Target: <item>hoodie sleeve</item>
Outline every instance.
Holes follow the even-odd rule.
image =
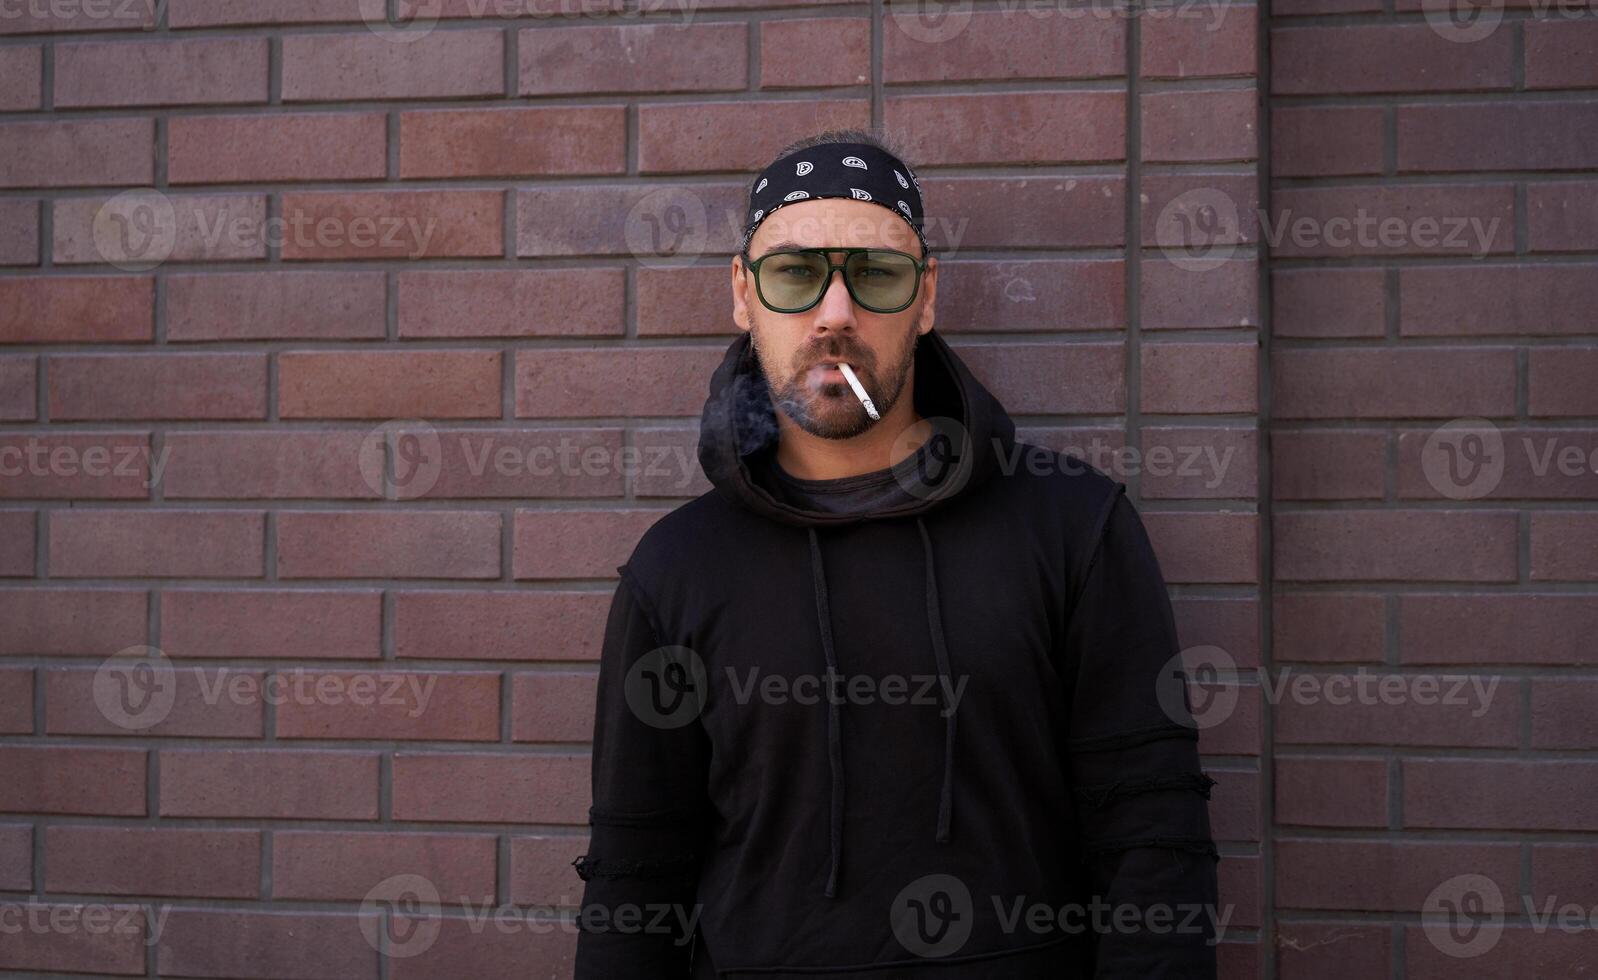
[[[701,844],[708,811],[707,792],[708,741],[698,718],[698,702],[691,691],[683,700],[684,678],[692,679],[680,647],[666,647],[659,641],[653,615],[628,568],[621,566],[622,578],[611,603],[601,654],[594,727],[589,849],[573,863],[585,884],[579,924],[574,980],[686,980],[689,976]]]
[[[1067,670],[1074,679],[1067,748],[1077,810],[1081,849],[1094,896],[1108,906],[1109,914],[1098,916],[1095,980],[1213,980],[1216,976],[1217,853],[1211,831],[1207,802],[1214,780],[1201,770],[1189,700],[1170,600],[1153,550],[1137,512],[1119,484],[1111,495],[1101,537],[1080,585],[1067,628]],[[1117,927],[1116,909],[1135,905],[1137,928]]]

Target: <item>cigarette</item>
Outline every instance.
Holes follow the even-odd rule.
[[[880,415],[849,364],[840,362],[839,367],[851,388],[864,407],[870,417],[874,420],[880,420]]]

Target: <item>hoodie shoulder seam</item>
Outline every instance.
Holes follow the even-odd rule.
[[[635,603],[639,606],[650,626],[656,646],[664,646],[664,633],[652,598],[639,580],[630,563],[625,563],[617,567],[623,586],[629,590]]]
[[[1073,617],[1081,595],[1104,549],[1111,515],[1115,507],[1124,496],[1126,489],[1125,484],[1119,481],[1112,481],[1114,487],[1106,495],[1092,524],[1089,539],[1095,543],[1093,551],[1075,584],[1067,607],[1070,612]]]

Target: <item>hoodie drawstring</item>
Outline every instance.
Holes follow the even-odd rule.
[[[834,689],[829,686],[827,699],[828,723],[828,752],[831,777],[831,794],[829,814],[831,862],[825,893],[828,898],[835,897],[840,870],[844,811],[844,780],[841,723]],[[949,660],[942,622],[931,538],[921,517],[917,516],[915,521],[923,543],[926,571],[927,620],[937,664],[940,698],[947,698],[950,682]],[[813,526],[807,526],[818,619],[829,684],[840,683],[833,640],[826,580],[817,532]],[[944,760],[935,841],[949,841],[952,809],[953,752],[955,736],[955,713],[952,705],[944,703]]]

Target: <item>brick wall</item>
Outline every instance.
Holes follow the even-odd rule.
[[[991,2],[938,14],[906,4],[706,0],[695,5],[439,0],[375,16],[365,0],[34,0],[0,5],[0,496],[0,896],[44,924],[0,941],[0,970],[146,976],[395,978],[568,974],[573,935],[549,919],[581,894],[568,861],[583,850],[595,659],[618,564],[652,520],[708,488],[692,454],[707,376],[733,333],[725,281],[749,176],[784,142],[830,126],[887,125],[924,178],[932,241],[945,252],[938,326],[1038,443],[1076,451],[1128,484],[1158,545],[1195,673],[1227,914],[1223,976],[1426,975],[1570,955],[1576,941],[1512,930],[1490,956],[1444,960],[1412,924],[1429,888],[1461,873],[1591,906],[1591,723],[1598,531],[1592,474],[1552,478],[1517,455],[1521,435],[1594,449],[1598,353],[1590,346],[1595,155],[1593,23],[1515,8],[1479,42],[1442,41],[1417,9],[1343,3],[1158,7],[1137,18],[1100,8]],[[1488,710],[1335,707],[1272,698],[1262,667],[1321,677],[1359,667],[1401,674],[1450,671],[1503,681]],[[1481,261],[1455,251],[1265,241],[1280,214],[1326,220],[1362,208],[1404,217],[1500,219]],[[1427,477],[1483,430],[1470,417],[1491,419],[1512,449],[1501,485],[1484,498],[1451,500]],[[431,889],[445,911],[410,930],[398,898]],[[461,900],[518,918],[474,930]]]

